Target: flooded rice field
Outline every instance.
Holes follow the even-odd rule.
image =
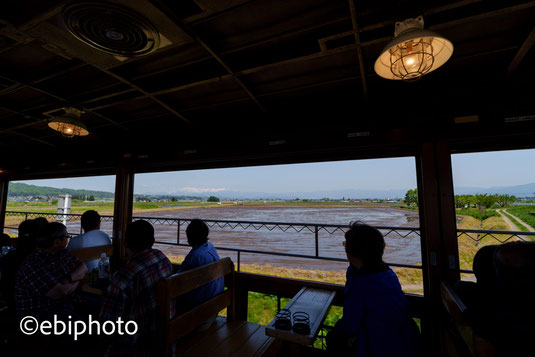
[[[179,230],[177,222],[157,222],[154,217],[187,219],[200,218],[208,221],[210,228],[209,240],[217,247],[315,256],[316,251],[315,242],[315,227],[301,225],[304,223],[333,225],[343,225],[345,230],[350,221],[360,221],[375,226],[404,227],[419,227],[418,212],[383,206],[364,205],[360,206],[336,205],[311,206],[303,205],[277,205],[242,206],[236,205],[186,209],[135,214],[134,216],[150,218],[155,228],[157,241],[176,243],[178,234],[180,243],[187,243],[185,231],[188,222],[182,222]],[[410,264],[419,265],[421,261],[421,253],[419,232],[401,231],[397,233],[385,228],[382,232],[385,236],[386,246],[384,258],[387,263]],[[338,270],[346,267],[348,263],[313,259],[287,257],[241,252],[240,257],[241,264],[268,264],[308,269]],[[345,259],[345,253],[343,249],[344,232],[336,227],[325,227],[318,230],[318,250],[319,256]],[[243,225],[215,223],[209,220],[222,220],[264,222],[301,223],[297,226],[279,225],[241,224]],[[158,244],[157,248],[168,254],[184,256],[189,251],[189,247],[178,247]],[[237,263],[237,252],[219,250],[220,256],[229,256]],[[79,228],[79,222],[71,222],[68,229],[75,234]],[[111,222],[103,222],[102,229],[111,233]]]

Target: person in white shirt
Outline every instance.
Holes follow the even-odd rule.
[[[81,225],[85,233],[71,238],[67,248],[70,251],[77,249],[111,244],[111,240],[108,234],[100,230],[101,217],[100,217],[99,213],[94,210],[87,210],[81,217]],[[98,267],[99,258],[86,262],[87,267],[89,272]]]

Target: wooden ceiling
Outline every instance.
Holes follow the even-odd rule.
[[[535,1],[453,1],[223,0],[153,0],[120,0],[112,2],[137,12],[153,24],[162,36],[161,48],[146,56],[120,59],[86,45],[72,36],[61,23],[61,12],[70,2],[23,0],[0,4],[0,169],[11,178],[111,173],[122,163],[140,171],[306,161],[412,154],[423,140],[446,138],[459,150],[532,146],[535,130],[535,49]],[[444,66],[415,82],[388,81],[377,76],[372,66],[383,48],[393,37],[394,22],[423,15],[426,28],[440,33],[454,43],[454,55]],[[46,126],[51,117],[64,107],[75,107],[84,111],[82,118],[91,133],[88,137],[66,139]],[[478,115],[476,123],[456,123],[454,117]]]

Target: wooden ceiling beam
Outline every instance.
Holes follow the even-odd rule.
[[[354,76],[350,77],[347,77],[340,79],[331,80],[289,88],[284,89],[261,94],[258,95],[260,98],[299,91],[306,89],[345,82],[350,81],[356,81],[360,79],[360,76]],[[479,57],[480,56],[488,56],[504,52],[511,51],[517,48],[516,46],[508,47],[484,52],[456,58],[451,61],[455,63]],[[184,112],[188,112],[197,110],[225,105],[234,103],[246,100],[247,99],[241,98],[228,101],[184,109]],[[369,74],[368,77],[372,76],[376,76],[376,74]]]
[[[278,95],[281,94],[285,94],[302,90],[307,89],[328,85],[341,83],[351,81],[358,81],[360,76],[353,76],[351,77],[346,77],[339,79],[331,80],[309,84],[304,85],[270,92],[257,95],[261,98]],[[195,110],[211,108],[241,102],[249,99],[246,98],[241,98],[228,101],[217,103],[188,108],[184,110],[184,112],[195,111]]]
[[[253,43],[246,44],[229,50],[223,51],[219,54],[224,56],[230,54],[245,50],[246,49],[261,46],[287,38],[294,36],[299,33],[305,33],[329,25],[343,22],[351,19],[351,16],[345,16],[330,21],[330,22],[319,24],[315,24],[309,27],[295,31],[291,31],[276,35],[266,39]],[[148,73],[146,73],[132,77],[132,80],[136,80],[141,79],[198,63],[213,57],[209,56],[205,56],[198,59],[190,61]],[[433,15],[438,13],[455,9],[477,3],[482,2],[482,0],[466,0],[430,9],[423,12],[424,15]],[[388,20],[365,26],[359,26],[358,32],[363,33],[385,27],[394,25],[394,21]],[[531,7],[535,4],[531,2],[526,5],[520,5],[516,7],[501,9],[484,16],[483,17],[500,15],[505,11],[517,11]],[[361,43],[363,47],[372,45],[378,43],[385,43],[392,39],[392,36],[378,39]],[[464,20],[460,23],[454,21],[435,25],[431,27],[435,29],[452,26],[467,22]],[[472,17],[467,21],[473,21]]]
[[[295,63],[300,63],[321,58],[322,57],[345,53],[356,50],[356,45],[346,45],[334,49],[305,56],[282,61],[243,70],[237,73],[243,76],[253,74],[267,69]],[[190,83],[179,86],[152,92],[150,94],[154,96],[158,96],[177,92],[204,85],[232,79],[232,75],[223,75],[225,76],[215,77],[197,82]],[[517,46],[510,46],[499,49],[495,49],[481,53],[455,58],[454,62],[462,61],[480,56],[484,56],[511,50],[517,48]],[[137,96],[139,97],[130,98],[110,103],[95,107],[91,107],[92,110],[98,110],[103,109],[128,102],[145,98],[145,96]],[[386,43],[391,39],[387,37],[360,43],[362,48],[380,43]],[[284,88],[283,90],[271,93],[257,94],[257,97],[263,97],[286,91]],[[245,100],[241,98],[222,103],[225,104],[232,103]],[[365,75],[370,78],[377,75],[374,72]],[[187,113],[193,109],[189,108],[182,111]],[[360,79],[356,75],[354,78]],[[214,104],[217,106],[222,104]]]
[[[169,17],[178,27],[206,50],[228,73],[228,74],[233,76],[234,80],[238,83],[250,98],[254,101],[257,106],[262,112],[266,112],[266,110],[262,104],[258,100],[249,87],[244,82],[241,78],[239,74],[234,72],[216,52],[213,48],[206,43],[192,28],[187,25],[176,16],[171,10],[167,9],[167,6],[159,1],[158,2],[157,6],[161,7],[164,11]]]
[[[190,120],[180,113],[159,99],[155,96],[138,86],[124,78],[108,70],[100,69],[100,70],[118,80],[143,94],[144,95],[140,97],[145,97],[149,98],[153,101],[184,122],[189,125],[191,125]]]
[[[0,76],[0,78],[11,81],[20,85],[31,89],[66,103],[66,106],[78,107],[80,110],[88,112],[105,120],[116,126],[117,126],[125,130],[129,130],[127,128],[120,124],[98,113],[93,113],[90,109],[86,108],[78,103],[74,103],[65,98],[62,97],[50,92],[37,87],[31,84],[24,83],[20,81],[5,77],[6,76]]]
[[[80,69],[87,66],[87,64],[85,63],[80,63],[75,65],[74,65],[65,69],[39,78],[31,81],[30,83],[33,84],[37,84],[44,81],[49,80],[64,74]]]
[[[427,10],[423,11],[423,16],[433,15],[441,12],[448,11],[462,7],[474,4],[475,3],[481,3],[484,1],[482,0],[462,0],[464,1],[459,1],[454,3],[448,4]]]
[[[366,80],[366,74],[363,55],[360,38],[359,32],[359,28],[357,20],[357,15],[354,0],[349,0],[349,7],[351,15],[353,30],[355,41],[357,54],[359,65],[360,75],[364,97],[367,98],[368,96],[368,92]]]
[[[266,45],[272,43],[301,34],[316,30],[322,27],[338,24],[347,21],[351,20],[351,15],[347,15],[319,24],[314,24],[305,28],[301,28],[293,31],[289,31],[278,34],[253,43],[249,43],[227,50],[221,51],[220,55],[224,56],[248,49]],[[132,80],[136,80],[184,67],[198,63],[213,57],[209,55],[204,57],[152,72],[139,75],[132,77]],[[475,3],[481,2],[484,0],[465,0],[424,11],[424,15],[431,15],[469,5]],[[389,26],[394,26],[394,20],[388,20],[364,26],[359,26],[359,34]],[[197,20],[192,23],[188,25],[197,24]],[[367,41],[366,43],[372,44],[372,41]],[[364,13],[360,15],[366,15]],[[392,38],[387,39],[391,40]]]
[[[41,139],[26,135],[9,129],[5,129],[1,131],[8,134],[12,134],[24,137],[30,140],[35,141],[48,146],[51,147],[55,147],[57,146]]]
[[[0,129],[0,133],[13,130],[20,129],[27,127],[32,126],[38,123],[46,122],[48,120],[38,118],[19,111],[4,107],[0,107],[0,110],[8,111],[12,114],[8,116],[8,118],[14,115],[19,115],[24,117],[27,119],[31,119],[35,121],[33,122],[27,123],[20,125],[3,129]]]
[[[511,15],[515,12],[529,9],[530,8],[535,7],[535,0],[527,3],[518,5],[511,6],[496,10],[491,11],[476,15],[461,18],[451,21],[429,26],[429,29],[435,31],[440,31],[440,30],[457,26],[469,23],[473,23],[497,16]]]
[[[531,49],[535,43],[535,26],[528,36],[519,50],[516,54],[508,68],[506,75],[506,78],[510,78],[516,70],[526,55]]]
[[[475,16],[471,16],[466,18],[432,26],[432,29],[440,29],[453,26],[472,21],[522,10],[535,6],[535,1],[530,3],[506,8]],[[330,51],[320,52],[310,55],[294,58],[239,71],[234,73],[240,76],[260,71],[273,66],[278,66],[297,62],[306,61],[314,58],[332,54],[337,49]],[[176,87],[153,92],[152,95],[160,95],[182,90],[205,84],[212,81],[225,80],[230,78],[231,74],[220,77],[217,77]],[[479,2],[482,0],[468,0],[424,11],[429,14],[434,14]],[[359,43],[354,45],[343,46],[344,50],[350,51],[358,47],[362,48],[378,44],[385,43],[392,39],[390,36],[376,39]],[[391,23],[387,21],[376,24],[360,27],[357,26],[358,33],[376,29],[379,27],[383,27]],[[134,77],[134,79],[140,79],[156,74],[164,73],[169,70],[177,69],[182,67],[182,64],[154,72]],[[249,46],[256,46],[256,43],[223,52],[221,54],[226,54],[235,52]],[[184,65],[194,64],[207,59],[210,56],[201,58],[199,61],[191,61]],[[278,36],[262,41],[262,43],[269,42],[279,39]],[[319,27],[316,24],[314,28]],[[288,34],[282,35],[287,36]]]

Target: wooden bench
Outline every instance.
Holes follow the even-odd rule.
[[[176,347],[175,356],[189,356],[193,357],[210,356],[241,356],[245,357],[270,355],[274,356],[278,350],[280,342],[266,335],[264,326],[236,319],[236,290],[234,264],[230,258],[224,258],[219,261],[186,272],[175,274],[158,282],[157,287],[158,309],[158,322],[161,350],[161,356],[168,356],[169,347],[174,343]],[[172,300],[221,277],[225,277],[226,290],[220,294],[178,317],[170,318],[170,305]],[[215,323],[205,330],[201,332],[194,330],[204,321],[216,315],[227,307],[227,318],[218,317]]]
[[[467,308],[450,284],[441,280],[440,288],[441,300],[451,319],[450,324],[452,324],[453,332],[450,328],[450,336],[456,355],[475,356],[475,349],[473,333],[469,318],[467,312]]]

